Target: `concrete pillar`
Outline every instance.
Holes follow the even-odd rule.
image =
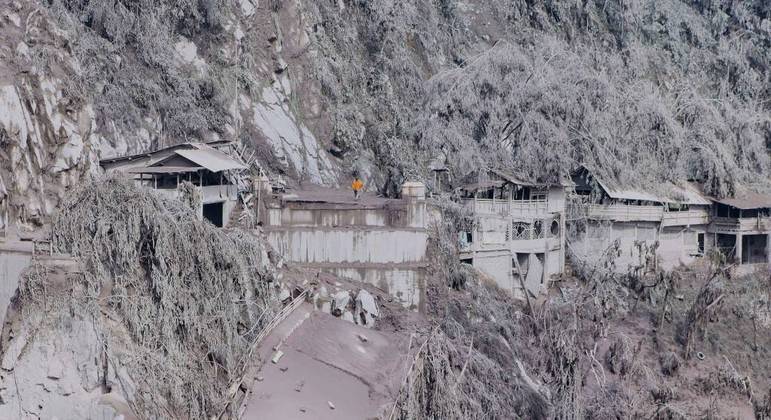
[[[742,264],[742,234],[738,234],[736,235],[735,246],[735,251],[737,264],[740,265]]]
[[[768,234],[767,237],[766,249],[767,255],[766,262],[767,264],[771,264],[771,234]]]
[[[409,227],[426,228],[428,224],[427,220],[426,199],[426,187],[422,182],[412,181],[408,181],[403,184],[401,193],[403,198],[409,201]]]

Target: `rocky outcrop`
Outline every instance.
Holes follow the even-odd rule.
[[[4,2],[0,36],[9,41],[0,50],[3,61],[0,72],[0,229],[12,224],[30,227],[41,224],[43,220],[53,209],[68,187],[77,184],[82,177],[96,170],[95,132],[95,114],[90,104],[73,101],[68,92],[72,75],[78,65],[67,52],[67,40],[40,10],[22,2]]]

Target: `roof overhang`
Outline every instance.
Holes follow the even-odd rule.
[[[130,161],[142,158],[151,158],[156,154],[172,150],[181,149],[197,149],[203,147],[207,147],[211,148],[228,145],[232,141],[228,140],[219,140],[205,143],[185,142],[170,146],[165,147],[148,152],[135,154],[131,155],[117,156],[100,159],[99,163],[102,165],[115,163],[123,161]]]
[[[760,209],[765,208],[771,208],[771,195],[755,193],[747,193],[736,197],[720,199],[710,197],[711,201],[744,210]]]
[[[189,167],[171,166],[158,166],[156,167],[147,167],[133,168],[126,171],[127,173],[138,174],[170,174],[189,173],[196,172],[206,168],[194,166]]]

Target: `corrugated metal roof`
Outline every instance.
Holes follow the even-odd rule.
[[[203,143],[185,142],[151,151],[150,152],[140,153],[132,155],[117,156],[100,159],[100,164],[105,165],[103,164],[113,163],[126,160],[132,160],[145,157],[151,157],[157,154],[168,151],[183,148],[193,148],[197,149],[202,147],[213,148],[212,146],[221,146],[229,144],[230,140],[219,140],[211,142]]]
[[[635,200],[655,202],[664,202],[671,201],[663,197],[659,196],[648,192],[636,189],[630,189],[610,188],[608,183],[607,184],[595,176],[595,179],[602,188],[612,199]]]
[[[161,165],[176,156],[180,156],[198,166],[215,173],[227,170],[239,170],[246,169],[246,167],[225,153],[210,147],[203,147],[199,146],[193,149],[176,150],[172,155],[150,165],[154,167]]]
[[[496,169],[492,169],[489,171],[499,176],[509,182],[519,185],[533,187],[539,186],[538,184],[525,180],[514,175],[508,172]]]
[[[226,170],[242,170],[247,168],[243,165],[223,152],[215,149],[203,149],[199,150],[179,150],[175,153],[213,172],[220,172]]]
[[[610,187],[611,184],[604,181],[593,174],[591,170],[584,166],[584,169],[590,173],[600,186],[611,198],[618,199],[647,201],[661,203],[674,203],[696,205],[711,205],[710,201],[702,195],[698,188],[689,183],[684,183],[680,186],[668,182],[663,185],[660,192],[653,192],[635,188],[630,188]]]
[[[747,210],[765,208],[771,208],[771,195],[761,194],[752,192],[748,192],[731,198],[720,199],[709,197],[712,201],[740,209]]]
[[[672,198],[670,202],[690,204],[691,205],[705,205],[707,206],[712,204],[710,200],[703,196],[700,190],[695,186],[690,183],[686,183],[681,186],[673,185],[672,188]]]
[[[125,172],[136,174],[163,174],[180,173],[184,173],[195,172],[205,168],[197,166],[186,167],[174,166],[156,166],[152,167],[148,167],[132,168]]]

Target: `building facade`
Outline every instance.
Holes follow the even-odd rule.
[[[575,193],[569,204],[570,222],[573,227],[569,241],[571,251],[578,259],[589,262],[601,262],[611,247],[618,251],[611,269],[621,272],[643,267],[669,270],[678,266],[690,264],[711,250],[719,250],[738,266],[748,266],[752,264],[767,264],[769,260],[769,235],[771,207],[771,197],[757,194],[730,199],[720,200],[703,195],[697,185],[689,183],[663,185],[661,189],[665,194],[632,189],[614,188],[591,174],[589,170],[583,169],[573,175]]]
[[[198,210],[199,218],[207,220],[219,227],[227,226],[232,212],[237,205],[239,193],[244,191],[248,186],[243,180],[242,172],[248,168],[221,148],[229,147],[228,143],[219,142],[214,144],[186,143],[144,154],[103,159],[100,164],[107,173],[120,172],[132,177],[137,184],[153,189],[160,193],[170,197],[179,198],[182,193],[179,188],[181,183],[187,181],[194,187],[201,200]]]
[[[365,194],[354,200],[351,190],[339,190],[316,187],[311,190],[289,190],[285,193],[271,193],[267,191],[262,195],[266,210],[259,218],[269,242],[287,261],[307,270],[322,272],[374,285],[392,296],[405,307],[417,311],[425,310],[426,281],[428,265],[427,252],[429,219],[430,214],[425,197],[425,186],[421,183],[409,182],[402,185],[402,199],[389,199]]]
[[[552,277],[564,273],[565,259],[565,225],[566,185],[551,185],[528,182],[501,171],[479,171],[466,177],[466,183],[458,189],[462,205],[474,216],[474,230],[461,233],[461,260],[471,265],[491,278],[502,288],[510,291],[516,296],[522,296],[524,286],[530,294],[536,295],[546,291]]]
[[[744,193],[729,199],[712,199],[714,203],[711,213],[711,221],[708,228],[708,236],[714,245],[726,256],[727,260],[746,270],[756,268],[767,268],[771,262],[771,207],[771,196],[753,193]]]

